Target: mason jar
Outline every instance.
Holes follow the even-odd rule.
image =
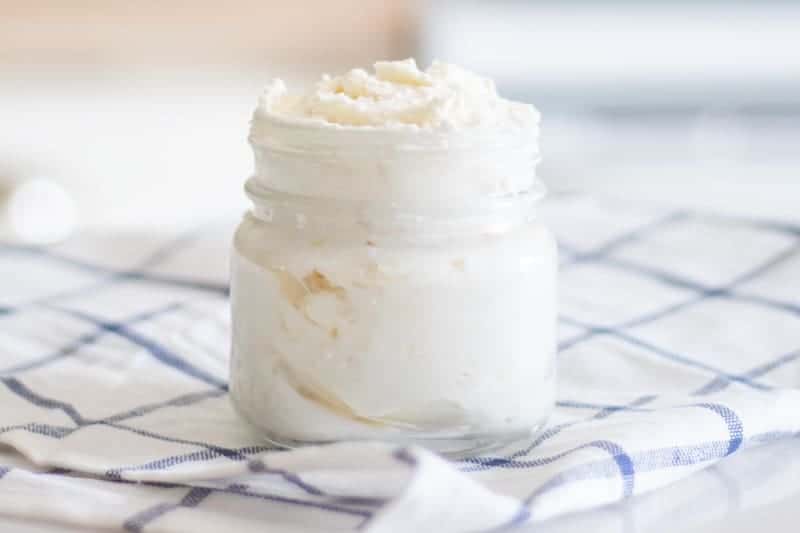
[[[256,171],[245,187],[252,204],[234,236],[231,273],[232,341],[230,392],[236,410],[271,442],[287,447],[347,440],[374,440],[419,444],[448,455],[465,455],[529,436],[543,425],[555,403],[556,299],[557,253],[553,235],[537,218],[536,207],[545,191],[534,175],[538,154],[535,132],[482,133],[386,132],[329,129],[312,131],[300,125],[265,120],[253,126],[250,140],[255,152]]]

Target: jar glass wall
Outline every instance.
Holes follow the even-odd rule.
[[[555,400],[556,248],[552,235],[536,218],[534,204],[542,194],[535,184],[522,191],[483,198],[481,202],[451,202],[448,206],[400,207],[346,199],[319,198],[274,190],[255,177],[247,185],[254,207],[237,229],[232,256],[232,326],[231,395],[238,412],[273,442],[286,446],[354,439],[385,440],[402,443],[419,443],[440,452],[459,455],[528,436],[544,424]]]

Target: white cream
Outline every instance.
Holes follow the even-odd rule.
[[[408,441],[494,439],[516,438],[542,424],[553,404],[555,393],[556,248],[550,232],[531,217],[531,204],[540,194],[533,170],[537,157],[538,114],[531,106],[503,100],[490,82],[455,66],[436,63],[423,72],[411,61],[376,63],[374,76],[357,69],[339,77],[327,77],[310,93],[289,93],[280,81],[270,85],[255,114],[250,137],[256,156],[256,172],[247,186],[257,208],[243,220],[235,238],[232,269],[233,343],[230,392],[240,413],[272,438],[284,442],[311,442],[358,438],[381,438]]]
[[[306,93],[290,93],[280,79],[269,84],[260,100],[257,117],[270,117],[296,123],[328,128],[369,127],[388,129],[461,130],[467,128],[523,128],[538,124],[539,114],[532,105],[506,100],[498,95],[493,81],[479,76],[460,67],[436,61],[425,71],[419,70],[413,58],[402,61],[385,61],[375,63],[373,75],[362,69],[354,69],[341,76],[324,76],[314,89]]]

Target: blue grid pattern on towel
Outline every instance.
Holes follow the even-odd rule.
[[[41,354],[6,365],[0,360],[0,382],[7,390],[40,409],[61,411],[71,423],[55,425],[32,421],[0,426],[0,433],[24,431],[60,440],[91,427],[101,426],[110,430],[193,447],[193,451],[165,456],[140,464],[124,465],[108,470],[101,479],[127,484],[124,474],[132,470],[161,470],[183,463],[202,462],[220,458],[245,463],[251,472],[275,476],[298,491],[296,495],[256,490],[241,482],[219,487],[198,487],[187,483],[145,482],[168,489],[185,486],[187,492],[179,501],[163,502],[121,520],[126,530],[137,531],[179,509],[195,509],[216,493],[349,515],[357,519],[355,526],[367,522],[384,500],[335,496],[289,472],[272,469],[253,457],[269,448],[262,446],[231,448],[202,441],[160,434],[131,424],[165,409],[184,408],[228,394],[225,380],[194,363],[192,359],[141,331],[142,325],[183,311],[187,301],[204,296],[224,307],[228,289],[222,280],[158,273],[158,268],[205,236],[197,231],[174,238],[128,269],[109,267],[52,249],[5,244],[0,247],[2,260],[12,265],[22,258],[81,275],[79,286],[65,286],[27,301],[7,302],[0,299],[0,323],[31,311],[53,313],[85,325],[89,329]],[[734,410],[705,398],[734,385],[765,392],[777,386],[765,377],[800,360],[800,336],[794,348],[780,353],[761,354],[749,368],[730,368],[639,335],[643,327],[651,327],[710,302],[737,302],[795,319],[800,318],[800,301],[764,293],[748,288],[800,257],[800,226],[691,212],[683,210],[657,216],[588,247],[571,246],[571,234],[559,234],[562,276],[568,284],[570,270],[584,266],[603,266],[625,276],[679,291],[681,298],[614,323],[597,323],[572,316],[568,305],[559,321],[573,333],[563,336],[559,348],[562,360],[579,347],[586,348],[601,339],[610,339],[654,357],[707,374],[705,382],[691,392],[696,401],[684,407],[706,409],[718,415],[728,427],[729,439],[687,447],[671,446],[632,455],[619,443],[607,439],[589,441],[547,457],[527,458],[532,452],[567,428],[629,412],[646,412],[660,394],[644,394],[622,404],[560,397],[559,409],[583,413],[566,422],[551,424],[531,442],[505,454],[469,458],[456,464],[463,472],[537,468],[589,447],[606,452],[608,461],[599,461],[561,472],[529,494],[524,502],[528,505],[544,493],[574,481],[594,477],[619,476],[623,481],[624,497],[633,494],[639,467],[666,468],[696,463],[734,453],[743,443],[742,423]],[[205,389],[131,407],[104,417],[88,416],[66,398],[53,397],[49,391],[34,390],[26,384],[25,372],[40,372],[109,337],[133,346],[156,362],[200,383]],[[660,232],[677,225],[695,223],[734,228],[783,237],[785,244],[756,259],[746,270],[716,283],[701,282],[664,266],[643,263],[620,254],[637,243],[658,241]],[[79,309],[74,304],[122,284],[181,290],[182,298],[121,318],[111,318]],[[752,440],[766,441],[786,437],[780,433],[751,436]],[[526,505],[510,525],[530,518]],[[399,452],[397,459],[414,469],[414,463]],[[49,475],[70,475],[69,470],[52,470]],[[5,279],[0,285],[14,283],[15,279]]]

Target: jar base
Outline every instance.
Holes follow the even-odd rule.
[[[443,437],[395,438],[387,439],[387,442],[400,445],[418,445],[447,458],[456,460],[471,457],[496,450],[517,441],[530,439],[538,434],[544,427],[546,421],[545,419],[528,430],[501,434],[475,434],[456,437]],[[273,435],[265,434],[264,437],[267,442],[280,449],[295,449],[304,447],[331,444],[342,441],[307,441],[284,438]]]

